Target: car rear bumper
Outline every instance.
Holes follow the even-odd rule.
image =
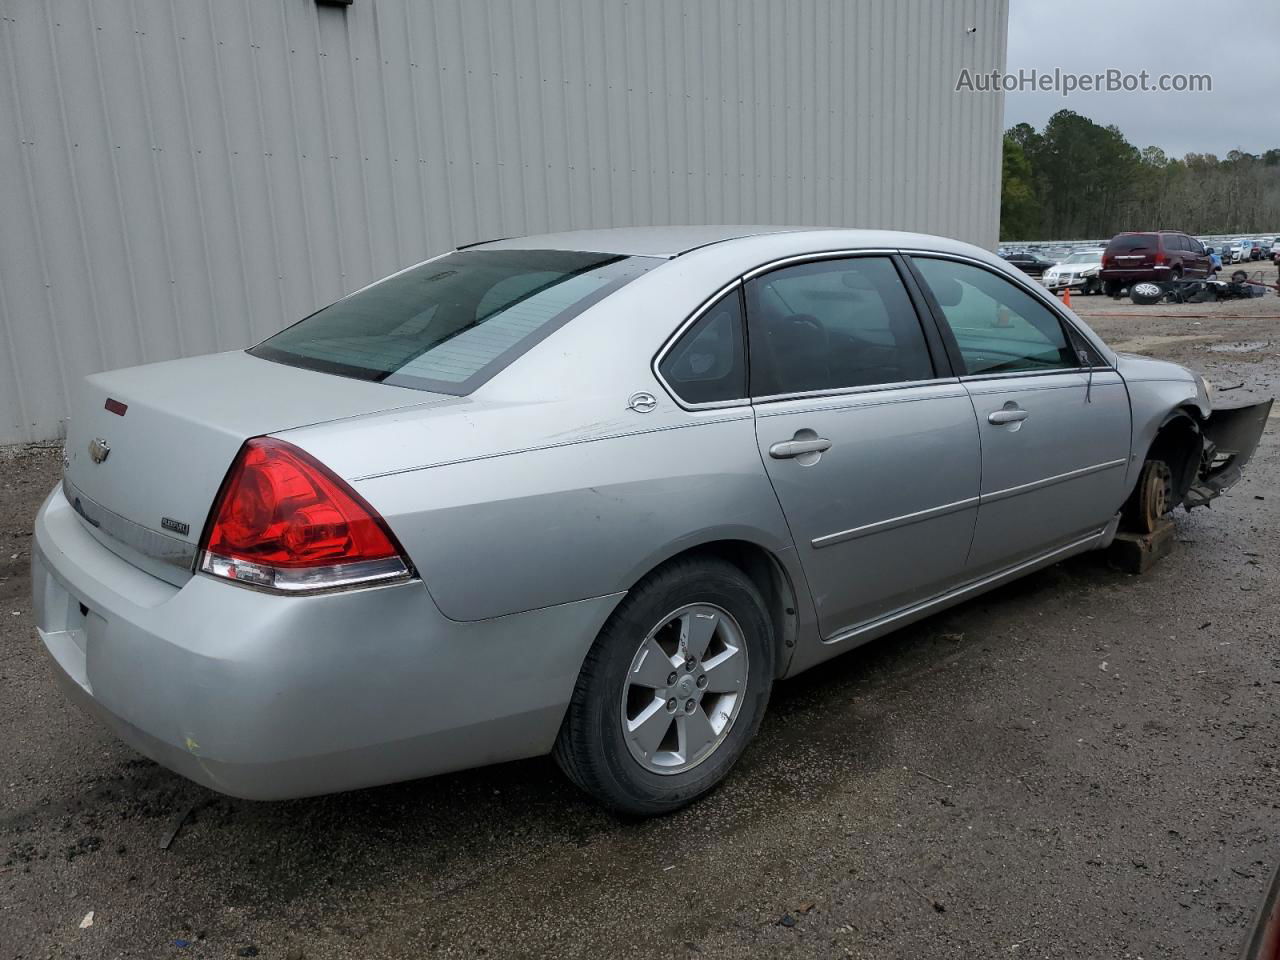
[[[1116,281],[1124,283],[1143,281],[1153,281],[1158,282],[1170,280],[1173,274],[1169,266],[1155,266],[1153,267],[1129,268],[1108,268],[1101,271],[1099,275],[1103,281]]]
[[[199,575],[177,588],[123,561],[89,534],[58,488],[37,514],[32,558],[34,605],[38,634],[67,695],[131,746],[170,769],[220,792],[251,799],[278,799],[339,791],[546,753],[552,745],[586,651],[621,595],[597,598],[474,623],[452,622],[439,613],[422,582],[293,598],[271,595]]]

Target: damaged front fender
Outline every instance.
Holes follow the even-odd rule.
[[[1182,502],[1187,510],[1207,504],[1236,483],[1241,477],[1243,468],[1253,456],[1269,418],[1273,400],[1240,407],[1213,410],[1200,427],[1204,442],[1198,473]]]

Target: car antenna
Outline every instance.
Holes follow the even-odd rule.
[[[1088,372],[1088,376],[1086,390],[1086,402],[1091,404],[1091,392],[1093,376],[1093,364],[1091,351],[1086,348],[1077,349],[1077,356],[1082,363],[1087,366]]]

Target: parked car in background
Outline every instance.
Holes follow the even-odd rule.
[[[37,513],[32,551],[34,614],[42,644],[66,693],[144,755],[217,791],[261,800],[327,793],[552,752],[568,776],[606,806],[640,816],[668,812],[705,794],[727,775],[760,725],[773,684],[894,629],[1080,552],[1108,546],[1122,522],[1144,531],[1179,504],[1201,505],[1238,480],[1264,427],[1271,403],[1214,411],[1206,381],[1176,364],[1116,353],[1045,290],[987,251],[949,239],[880,231],[675,227],[585,231],[483,243],[412,266],[340,300],[252,348],[93,375],[80,385],[66,440],[64,477]]]
[[[1275,238],[1267,237],[1259,238],[1260,248],[1260,259],[1270,259],[1274,250]]]
[[[1246,247],[1244,239],[1235,239],[1226,242],[1226,253],[1223,258],[1230,263],[1237,263],[1242,262],[1246,255]]]
[[[1101,268],[1101,251],[1094,250],[1073,253],[1043,273],[1043,281],[1046,287],[1055,292],[1068,288],[1078,290],[1083,294],[1088,295],[1101,292],[1102,282],[1099,276]]]
[[[1117,295],[1121,290],[1138,281],[1151,281],[1158,282],[1183,279],[1200,279],[1210,277],[1212,268],[1211,259],[1201,242],[1185,233],[1174,231],[1123,232],[1112,238],[1103,254],[1100,275],[1107,295]]]
[[[1027,275],[1037,277],[1043,276],[1044,272],[1054,265],[1053,261],[1027,251],[1011,254],[1004,258],[1009,263]]]
[[[1262,252],[1262,244],[1260,239],[1252,238],[1245,241],[1245,259],[1252,261],[1260,259]]]

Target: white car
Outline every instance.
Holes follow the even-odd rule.
[[[1099,272],[1101,268],[1101,250],[1083,250],[1072,254],[1046,271],[1043,277],[1044,285],[1055,292],[1065,288],[1078,289],[1081,293],[1088,294],[1099,292],[1102,288]]]
[[[1236,239],[1227,242],[1224,246],[1224,261],[1235,263],[1241,262],[1247,256],[1246,249],[1246,241],[1242,239]]]

